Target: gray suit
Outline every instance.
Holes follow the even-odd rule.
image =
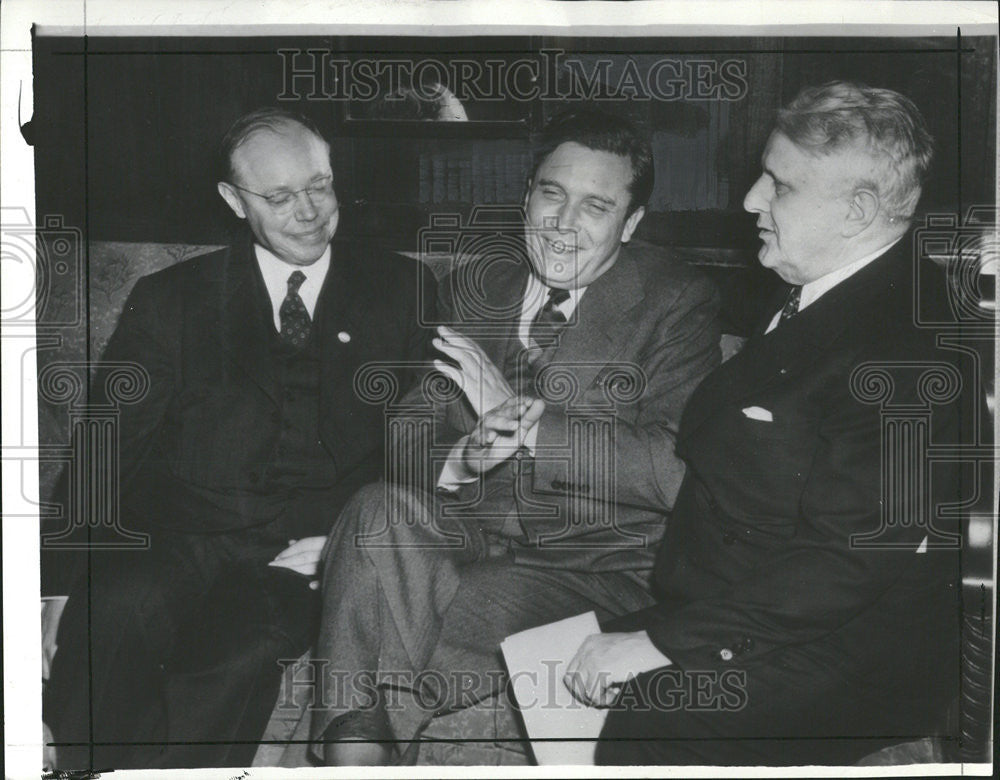
[[[367,487],[347,505],[327,544],[324,568],[324,611],[316,658],[325,668],[312,733],[317,740],[337,720],[327,737],[410,737],[435,711],[470,704],[499,686],[498,643],[510,633],[592,609],[603,619],[651,604],[647,577],[685,468],[674,452],[674,440],[685,401],[704,376],[718,364],[717,296],[710,282],[661,251],[625,247],[615,265],[589,287],[556,345],[526,375],[517,329],[529,272],[525,264],[495,263],[477,272],[452,275],[440,296],[455,328],[475,340],[515,386],[547,399],[533,458],[525,449],[452,497],[410,487],[378,485]],[[453,442],[473,427],[477,418],[465,400],[455,397],[449,403],[423,404],[433,424],[433,453],[446,453]],[[424,694],[424,707],[389,712],[392,724],[383,716],[339,717],[352,710],[365,710],[376,703],[372,681],[353,676],[362,671],[380,675],[396,687],[414,687]],[[415,462],[428,455],[412,440],[398,439],[394,450]],[[414,672],[442,671],[422,677],[413,681]],[[479,290],[482,298],[470,302],[469,292]]]

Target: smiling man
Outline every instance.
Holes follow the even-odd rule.
[[[445,457],[431,461],[434,483],[425,491],[376,484],[360,493],[345,510],[329,540],[324,566],[321,635],[314,655],[319,683],[312,730],[329,764],[381,763],[392,759],[394,739],[403,749],[435,713],[468,705],[496,691],[504,683],[498,645],[509,633],[594,608],[602,618],[649,604],[648,573],[684,468],[673,451],[676,426],[689,393],[719,361],[716,293],[710,282],[663,250],[629,246],[654,184],[650,144],[625,120],[589,109],[558,116],[544,130],[528,185],[523,253],[504,240],[459,268],[443,283],[441,298],[452,327],[441,327],[436,345],[446,355],[436,366],[461,388],[460,398],[434,405],[433,442]],[[427,453],[402,440],[393,455],[414,473],[427,469]],[[411,691],[410,706],[395,706],[400,688]],[[493,735],[462,734],[489,742]]]
[[[928,441],[943,447],[960,441],[955,391],[962,387],[953,352],[935,347],[934,331],[919,327],[915,302],[922,294],[921,310],[950,318],[945,304],[946,282],[934,267],[917,268],[910,225],[932,154],[932,141],[913,102],[892,90],[835,82],[803,90],[780,114],[762,158],[763,173],[747,194],[743,206],[756,215],[761,238],[760,261],[787,282],[782,295],[737,356],[712,373],[692,395],[682,420],[677,447],[688,468],[655,566],[659,605],[619,620],[612,631],[588,638],[571,663],[565,682],[582,702],[611,706],[597,751],[598,763],[735,765],[852,764],[880,748],[940,733],[957,686],[957,541],[952,514],[937,509],[960,498],[955,463],[921,466]],[[894,423],[917,436],[912,442],[894,439]]]
[[[526,201],[528,231],[526,237],[535,276],[550,288],[573,290],[585,289],[615,264],[622,244],[628,242],[645,213],[645,207],[631,202],[632,163],[628,157],[569,141],[560,145],[547,156],[535,172]]]
[[[318,597],[311,588],[324,538],[349,495],[382,473],[384,421],[379,409],[355,395],[353,379],[360,366],[373,361],[412,362],[427,358],[428,340],[420,326],[417,264],[334,239],[340,217],[328,145],[308,118],[267,107],[238,119],[222,141],[220,195],[248,229],[239,243],[138,280],[102,360],[107,364],[135,362],[148,374],[148,393],[121,411],[118,428],[122,474],[120,500],[124,526],[150,534],[149,550],[95,552],[64,612],[45,703],[46,721],[62,746],[58,749],[60,769],[250,765],[276,698],[282,671],[276,660],[297,658],[315,638]],[[433,315],[433,284],[424,279],[424,298]],[[99,400],[106,372],[102,368],[94,387]]]
[[[284,125],[274,123],[271,129],[260,128],[238,143],[231,154],[227,180],[217,183],[219,192],[236,216],[246,220],[258,246],[289,266],[311,267],[327,254],[339,220],[339,206],[333,187],[333,177],[329,162],[330,147],[322,138],[304,125],[291,123]]]

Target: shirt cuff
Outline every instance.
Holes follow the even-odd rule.
[[[437,482],[437,487],[455,493],[461,485],[468,484],[477,480],[477,475],[470,473],[463,463],[463,452],[468,440],[468,435],[462,437],[456,442],[443,466],[441,473]]]

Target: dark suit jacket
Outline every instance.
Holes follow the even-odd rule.
[[[689,466],[654,572],[665,603],[648,614],[646,628],[655,644],[677,665],[696,670],[781,663],[782,651],[809,643],[826,643],[839,668],[817,668],[817,684],[835,673],[857,680],[870,675],[888,685],[903,680],[911,686],[934,681],[912,678],[911,660],[937,659],[942,675],[955,667],[957,552],[932,548],[941,538],[917,519],[919,502],[929,506],[956,499],[956,469],[945,463],[925,472],[893,455],[901,480],[885,491],[890,478],[882,423],[891,413],[918,419],[928,412],[927,444],[955,442],[958,437],[956,403],[931,399],[935,392],[919,378],[926,369],[953,362],[953,353],[935,348],[933,333],[915,326],[911,238],[905,236],[895,247],[768,334],[761,327],[738,354],[707,378],[693,395],[683,417],[677,448]],[[753,406],[772,412],[772,423],[753,418],[742,411]],[[867,534],[878,547],[859,549],[851,541]],[[896,521],[880,531],[882,502]],[[944,534],[957,529],[947,519],[933,521]],[[868,363],[875,364],[865,378],[852,372]],[[931,546],[924,555],[915,552],[926,536]],[[883,389],[890,389],[885,408],[878,402]],[[938,291],[945,290],[944,277],[936,277]],[[902,489],[909,478],[916,493]],[[915,424],[912,442],[921,443]]]
[[[718,298],[714,285],[697,271],[663,250],[624,245],[614,266],[588,287],[550,359],[551,391],[539,427],[532,475],[522,484],[518,510],[526,541],[515,547],[515,559],[535,565],[590,571],[648,570],[685,469],[673,448],[683,406],[699,381],[719,363]],[[521,305],[530,273],[526,263],[485,263],[482,269],[462,268],[441,284],[441,309],[458,330],[475,339],[494,363],[509,375],[513,353],[520,348],[517,334]],[[435,435],[444,449],[474,426],[477,418],[464,398],[448,405]],[[460,495],[474,500],[478,486],[461,490]]]
[[[123,505],[131,521],[198,533],[235,529],[273,520],[278,503],[260,489],[262,468],[272,459],[280,423],[277,379],[269,345],[273,333],[272,312],[250,241],[184,262],[137,281],[104,356],[104,361],[135,361],[149,373],[149,390],[139,402],[122,406],[119,427]],[[355,391],[354,378],[360,366],[371,361],[419,361],[427,357],[428,332],[422,328],[417,306],[423,299],[427,314],[433,314],[435,296],[433,278],[418,263],[335,241],[330,269],[319,298],[315,318],[320,355],[319,440],[335,461],[337,483],[328,490],[310,492],[280,503],[295,535],[325,534],[342,505],[358,487],[381,476],[384,457],[384,414],[381,406],[365,402]],[[94,387],[99,395],[105,379],[100,374]],[[399,382],[409,382],[411,372],[402,370]]]

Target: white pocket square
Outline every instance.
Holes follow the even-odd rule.
[[[742,413],[748,418],[760,421],[773,422],[773,415],[769,410],[756,406],[751,406],[746,408],[742,409]]]

